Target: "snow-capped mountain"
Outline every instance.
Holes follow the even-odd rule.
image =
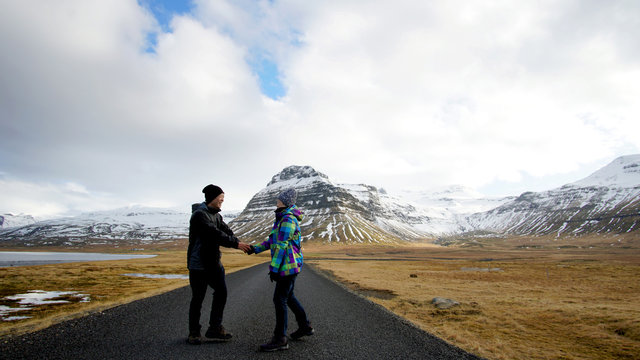
[[[404,191],[400,193],[400,199],[413,205],[418,209],[420,209],[429,217],[423,222],[414,226],[423,232],[434,236],[453,235],[465,231],[465,216],[474,213],[487,211],[497,207],[511,200],[515,199],[515,197],[486,197],[474,190],[470,188],[458,185],[453,185],[448,187],[432,190],[434,191]]]
[[[354,185],[336,184],[325,175],[308,166],[289,166],[274,176],[264,189],[260,190],[250,201],[242,213],[229,224],[239,237],[252,242],[266,239],[273,223],[276,198],[286,188],[293,187],[298,191],[297,205],[303,210],[305,217],[301,224],[305,239],[327,242],[362,242],[366,243],[395,242],[424,238],[428,236],[414,226],[429,221],[425,211],[390,196],[383,191],[368,185]]]
[[[433,191],[402,191],[399,196],[403,200],[414,203],[426,208],[443,210],[448,214],[467,214],[487,211],[503,204],[516,198],[514,197],[488,197],[471,188],[459,185],[453,185],[447,187],[431,190]]]
[[[97,244],[110,244],[125,243],[140,244],[155,242],[171,241],[175,239],[188,238],[188,230],[191,213],[191,204],[184,209],[176,208],[158,208],[135,206],[103,211],[87,212],[80,215],[25,223],[26,224],[0,229],[0,243],[31,246],[40,245],[61,245],[65,246]],[[235,211],[224,211],[220,213],[228,223],[239,214]]]
[[[544,192],[527,192],[512,200],[489,211],[474,214],[466,217],[467,224],[463,226],[466,231],[490,231],[502,234],[533,235],[541,235],[570,236],[591,233],[626,233],[638,230],[640,226],[640,155],[631,155],[617,158],[613,162],[584,179]]]
[[[576,182],[568,184],[562,187],[605,187],[617,189],[623,189],[636,188],[640,187],[640,154],[619,157],[606,166],[598,170],[589,176]]]
[[[29,225],[34,223],[37,221],[34,217],[30,215],[20,214],[16,215],[10,214],[4,214],[0,216],[0,229],[5,229]]]
[[[190,213],[186,210],[150,208],[134,206],[114,210],[83,213],[77,216],[39,221],[31,224],[0,230],[0,240],[8,242],[18,242],[23,245],[65,245],[107,243],[114,243],[122,240],[137,242],[161,241],[188,237],[188,224]]]

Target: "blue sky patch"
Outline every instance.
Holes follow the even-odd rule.
[[[152,12],[152,13],[160,25],[163,32],[171,32],[169,25],[172,18],[176,15],[181,15],[190,12],[193,7],[190,1],[172,0],[138,0],[139,4]]]
[[[280,72],[277,64],[262,52],[258,50],[252,52],[259,55],[254,56],[247,62],[258,78],[261,91],[264,95],[276,100],[285,95],[286,91],[280,80]],[[169,24],[174,16],[190,13],[193,9],[193,5],[191,1],[170,0],[138,0],[139,4],[151,12],[160,26],[162,32],[167,33],[173,32]],[[145,51],[151,54],[155,54],[155,49],[157,45],[158,32],[151,32],[147,34],[147,47]]]
[[[259,79],[261,92],[272,99],[277,100],[286,94],[286,90],[280,80],[280,72],[277,64],[268,58],[263,56],[258,56],[255,61],[250,61],[249,64],[258,77]]]
[[[180,15],[190,12],[193,6],[190,1],[172,0],[138,0],[139,4],[151,12],[160,26],[162,32],[167,33],[171,32],[170,25],[173,16]],[[157,45],[158,32],[151,32],[147,34],[147,41],[148,47],[144,50],[148,53],[155,53],[155,49]]]

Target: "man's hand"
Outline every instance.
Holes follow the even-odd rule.
[[[239,242],[238,245],[238,249],[243,251],[244,252],[248,254],[251,249],[251,246],[245,243],[241,242]]]

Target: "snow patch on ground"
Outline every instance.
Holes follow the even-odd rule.
[[[33,310],[39,306],[63,304],[70,303],[71,301],[84,302],[90,302],[90,296],[76,291],[57,291],[31,290],[26,293],[9,296],[2,298],[2,300],[8,300],[20,306],[14,307],[4,305],[0,305],[0,321],[15,321],[30,318],[30,316],[11,315],[18,312]]]

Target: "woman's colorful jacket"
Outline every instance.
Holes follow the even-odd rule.
[[[281,276],[285,276],[299,273],[303,264],[303,257],[301,249],[301,233],[299,223],[304,217],[301,211],[295,204],[285,209],[276,213],[276,218],[268,239],[262,243],[254,246],[255,254],[270,249],[272,259],[269,267],[271,272],[277,273]]]

